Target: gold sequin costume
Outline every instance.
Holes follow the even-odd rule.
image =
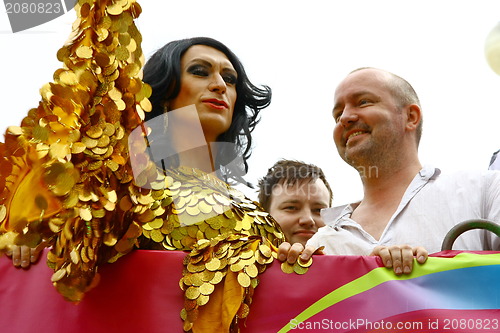
[[[151,88],[140,80],[140,73],[143,63],[141,36],[134,23],[141,12],[140,6],[133,0],[79,0],[75,8],[78,15],[70,41],[56,54],[64,66],[54,72],[54,82],[42,86],[39,107],[30,110],[19,126],[10,126],[5,133],[5,143],[0,143],[0,248],[3,252],[10,243],[38,246],[42,241],[51,247],[46,263],[54,270],[51,282],[67,300],[78,302],[86,292],[98,283],[98,268],[101,263],[113,262],[136,247],[158,249],[190,251],[184,262],[185,267],[180,285],[185,294],[185,306],[181,313],[185,331],[202,332],[215,331],[238,332],[238,320],[247,317],[254,289],[258,283],[258,278],[276,254],[276,246],[285,239],[276,222],[255,203],[217,178],[193,168],[181,167],[162,171],[145,157],[143,173],[135,179],[131,169],[128,139],[132,130],[144,122],[144,113],[151,110],[149,99]],[[304,273],[311,262],[293,267],[283,264],[284,271]],[[152,185],[145,189],[140,179]]]

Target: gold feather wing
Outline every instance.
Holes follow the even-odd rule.
[[[149,101],[150,87],[144,84],[139,77],[143,62],[141,36],[134,23],[142,10],[135,1],[79,1],[75,7],[78,17],[73,27],[74,31],[68,43],[59,50],[57,56],[65,65],[54,72],[54,81],[41,88],[41,101],[38,107],[31,110],[19,126],[9,127],[5,134],[5,143],[0,144],[0,218],[2,230],[16,233],[16,244],[26,244],[33,247],[45,239],[52,248],[48,257],[48,265],[56,271],[52,278],[57,289],[68,299],[77,302],[96,281],[97,263],[107,258],[99,258],[105,247],[112,247],[129,229],[129,221],[117,207],[118,199],[128,192],[127,186],[133,178],[128,161],[127,135],[144,119],[144,112],[151,109]]]

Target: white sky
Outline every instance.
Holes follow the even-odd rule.
[[[334,204],[341,204],[362,198],[362,189],[357,173],[338,157],[332,138],[333,120],[331,116],[334,88],[351,70],[364,66],[379,67],[393,72],[407,79],[415,88],[421,99],[424,115],[424,132],[420,148],[421,161],[445,169],[486,169],[493,152],[500,148],[500,102],[500,78],[488,67],[484,54],[484,43],[487,35],[500,19],[500,0],[426,0],[416,1],[402,0],[314,1],[278,0],[161,1],[145,0],[139,2],[144,10],[137,23],[143,35],[143,49],[146,57],[170,40],[201,35],[213,37],[228,45],[241,59],[251,80],[257,84],[268,84],[273,90],[272,105],[262,112],[262,120],[254,133],[254,150],[247,179],[255,183],[278,158],[294,158],[323,167],[334,193]],[[51,80],[53,72],[61,66],[56,57],[56,52],[68,38],[75,15],[74,10],[55,20],[23,32],[12,34],[4,8],[0,7],[0,93],[1,105],[0,130],[2,134],[9,125],[18,125],[29,109],[38,105],[40,87]],[[252,190],[249,195],[256,198]]]

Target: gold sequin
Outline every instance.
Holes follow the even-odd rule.
[[[238,281],[242,287],[246,287],[245,288],[250,286],[251,280],[249,276],[245,273],[244,272],[240,272],[238,275]]]
[[[293,265],[290,264],[286,261],[281,263],[281,270],[285,273],[289,274],[294,272],[294,270]]]

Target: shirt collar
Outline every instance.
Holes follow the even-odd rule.
[[[408,203],[429,181],[437,178],[440,174],[441,170],[430,165],[425,165],[419,172],[412,181],[406,191],[397,210],[391,219],[391,220],[401,212]],[[347,218],[350,217],[355,208],[358,206],[361,201],[353,203],[329,208],[325,208],[321,210],[321,216],[327,225],[335,226]]]

